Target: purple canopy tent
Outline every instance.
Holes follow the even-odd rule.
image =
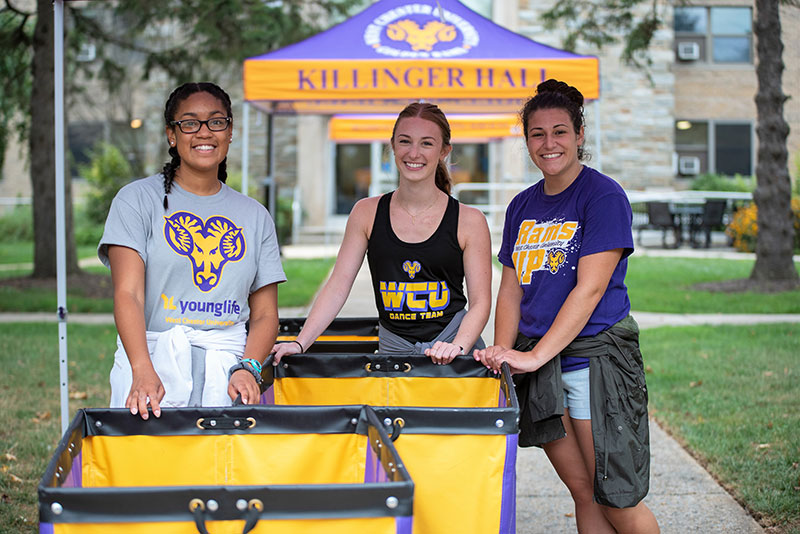
[[[599,60],[595,57],[575,54],[539,43],[511,31],[474,12],[457,0],[379,0],[344,22],[305,40],[269,53],[246,59],[244,65],[245,125],[251,104],[268,113],[340,114],[345,113],[396,113],[410,101],[423,100],[438,104],[448,115],[456,113],[514,113],[533,92],[538,83],[549,78],[561,79],[575,86],[591,101],[599,99]],[[248,132],[243,132],[243,190],[247,180]],[[270,129],[270,173],[272,169],[272,142]],[[266,182],[273,188],[274,178],[269,176]]]

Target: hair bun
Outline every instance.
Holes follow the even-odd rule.
[[[565,82],[553,79],[549,79],[537,85],[537,94],[548,92],[561,94],[582,107],[585,99],[578,89],[565,83]]]

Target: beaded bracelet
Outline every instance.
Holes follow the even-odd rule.
[[[262,363],[257,360],[250,358],[246,358],[241,360],[241,363],[247,363],[251,365],[256,372],[260,374],[262,371]]]

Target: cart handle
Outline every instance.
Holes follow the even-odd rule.
[[[365,364],[364,368],[368,373],[379,372],[389,373],[390,372],[401,372],[407,373],[411,371],[412,365],[408,362],[403,362],[401,367],[399,363],[395,363],[391,365],[376,363],[369,362]]]
[[[393,420],[392,429],[392,433],[390,437],[391,441],[395,441],[399,437],[402,430],[405,425],[404,418],[398,417]]]
[[[263,501],[254,498],[247,502],[245,518],[245,523],[242,534],[247,534],[256,526],[264,509]],[[205,524],[205,519],[204,514],[207,507],[203,501],[198,498],[193,498],[189,504],[189,508],[193,515],[196,526],[199,534],[209,534]]]

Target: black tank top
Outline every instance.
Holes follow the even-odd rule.
[[[372,231],[368,243],[367,255],[380,323],[390,331],[412,342],[432,340],[466,304],[463,286],[464,275],[463,254],[457,239],[459,202],[450,196],[445,213],[438,227],[430,238],[420,243],[407,243],[399,239],[392,229],[389,209],[392,193],[388,193],[379,199]]]

